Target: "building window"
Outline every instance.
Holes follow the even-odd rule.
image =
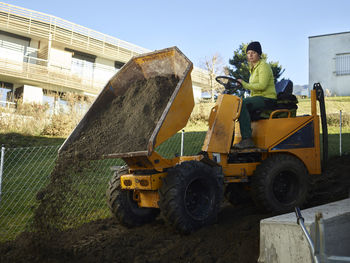
[[[114,65],[115,69],[120,69],[125,63],[119,61],[115,61]]]
[[[346,53],[348,54],[337,54],[335,60],[336,70],[336,74],[337,76],[344,75],[349,75],[350,73],[350,53]]]
[[[87,60],[75,58],[73,56],[71,66],[71,71],[72,73],[85,78],[92,79],[93,77],[94,67],[94,63],[87,61]]]
[[[94,68],[94,64],[96,59],[96,56],[67,48],[65,48],[65,50],[72,53],[72,58],[71,69],[72,73],[77,75],[86,79],[93,79]]]

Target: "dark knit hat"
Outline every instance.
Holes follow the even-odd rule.
[[[258,41],[253,41],[255,42],[251,42],[247,47],[246,52],[249,52],[247,51],[252,50],[256,52],[260,55],[262,54],[262,50],[261,45]]]

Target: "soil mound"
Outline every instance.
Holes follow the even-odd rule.
[[[104,154],[123,153],[141,151],[147,150],[147,144],[170,98],[174,91],[179,80],[178,76],[172,75],[158,76],[153,78],[134,81],[129,86],[124,94],[115,98],[97,112],[89,116],[88,123],[79,135],[76,141],[75,140],[66,152],[74,151],[74,155],[78,155],[80,159],[99,159]]]

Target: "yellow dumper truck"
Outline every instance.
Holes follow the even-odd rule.
[[[269,113],[268,117],[252,122],[253,139],[257,147],[249,150],[235,150],[232,146],[241,139],[237,120],[240,114],[241,98],[234,92],[240,89],[230,77],[219,77],[218,81],[225,86],[227,92],[218,96],[216,103],[210,113],[208,130],[200,154],[192,156],[179,156],[172,158],[165,158],[155,151],[158,146],[178,132],[186,125],[194,106],[191,76],[193,65],[176,46],[132,58],[107,84],[84,117],[61,148],[60,152],[81,138],[81,133],[88,129],[92,116],[98,117],[100,111],[116,100],[125,99],[119,111],[110,114],[130,116],[132,107],[126,107],[133,103],[136,107],[141,101],[132,101],[134,97],[127,95],[131,92],[136,96],[140,90],[131,91],[137,86],[129,84],[136,80],[148,81],[152,78],[171,75],[177,77],[166,94],[161,97],[164,102],[153,114],[144,108],[135,114],[133,122],[140,123],[146,118],[151,129],[143,135],[136,135],[142,125],[125,132],[123,123],[110,123],[124,132],[122,142],[101,152],[96,158],[122,158],[126,165],[114,171],[107,190],[107,202],[112,212],[121,223],[128,226],[133,226],[151,222],[160,214],[181,233],[190,233],[215,221],[224,197],[233,204],[239,204],[252,197],[258,207],[279,213],[290,211],[296,206],[301,206],[306,200],[308,194],[309,174],[321,174],[320,123],[316,108],[317,98],[321,103],[322,120],[325,119],[322,87],[316,83],[311,93],[311,115],[297,116],[289,109],[278,109]],[[117,131],[105,136],[105,140],[110,140],[110,145],[120,138]],[[161,90],[166,88],[160,83],[144,94]],[[132,141],[140,141],[136,148],[132,145]],[[324,136],[324,150],[327,141]],[[324,125],[323,135],[327,131]]]

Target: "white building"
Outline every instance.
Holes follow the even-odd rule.
[[[67,92],[72,92],[84,95],[97,95],[111,77],[131,58],[140,54],[152,51],[127,42],[54,16],[0,2],[0,105],[14,104],[17,98],[22,97],[24,102],[33,102],[40,103],[47,102],[56,105],[62,95]],[[200,97],[200,89],[209,85],[209,76],[202,70],[194,68],[191,75],[193,84],[194,94]]]
[[[350,32],[345,32],[341,33],[336,33],[309,37],[309,85],[312,85],[317,82],[321,83],[324,90],[329,90],[331,96],[350,96]]]

